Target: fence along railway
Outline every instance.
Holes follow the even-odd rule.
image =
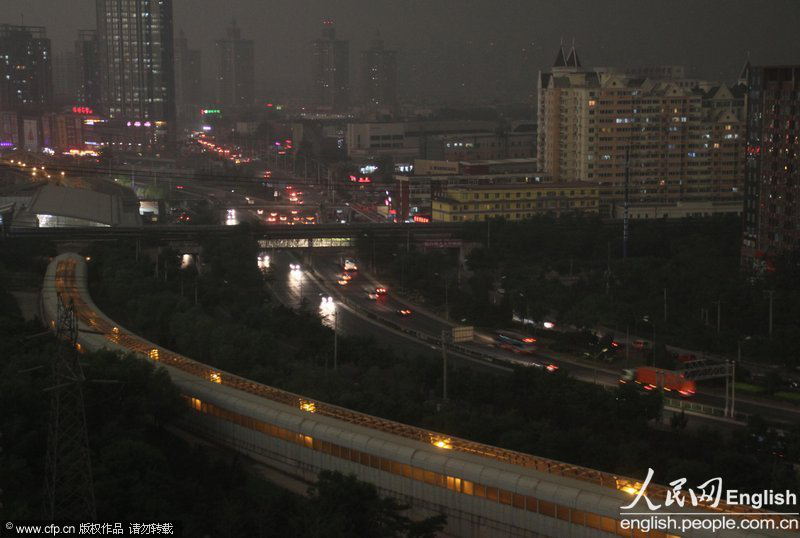
[[[629,504],[642,481],[462,439],[347,409],[255,382],[188,358],[139,337],[105,316],[93,303],[87,290],[87,269],[84,257],[71,253],[57,256],[48,267],[42,291],[42,312],[47,323],[54,327],[59,299],[74,304],[79,326],[77,347],[80,351],[104,349],[131,353],[165,368],[191,409],[183,426],[270,466],[309,481],[324,468],[354,474],[360,479],[375,484],[382,493],[409,503],[417,514],[444,513],[448,518],[447,532],[461,536],[637,536],[641,533],[621,528],[620,506]],[[715,508],[707,504],[691,508],[714,514],[754,514],[738,506],[721,505]],[[651,484],[647,489],[647,497],[663,504],[668,488]],[[732,531],[722,536],[751,536],[755,534]],[[671,536],[652,530],[649,536]]]

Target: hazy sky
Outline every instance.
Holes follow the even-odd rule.
[[[515,91],[534,83],[536,70],[551,65],[561,37],[569,44],[574,38],[584,65],[685,64],[692,73],[711,78],[733,78],[749,52],[754,63],[800,63],[800,0],[291,0],[174,0],[175,30],[184,29],[192,48],[203,49],[206,79],[213,76],[213,40],[223,35],[225,27],[235,17],[245,36],[256,41],[258,94],[303,92],[309,77],[310,41],[318,36],[322,17],[335,18],[339,37],[351,40],[351,66],[355,73],[359,54],[378,30],[388,46],[407,53],[402,63],[426,64],[426,58],[433,53],[425,83],[436,77],[448,82],[477,78],[489,68],[492,78],[507,73]],[[3,8],[0,22],[19,23],[22,13],[26,24],[46,26],[55,52],[71,47],[78,29],[95,27],[94,0],[1,0]]]

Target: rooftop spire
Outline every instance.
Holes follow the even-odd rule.
[[[750,58],[750,54],[748,50],[747,57],[746,61],[741,70],[738,78],[740,82],[746,83],[751,67]]]
[[[574,39],[572,48],[568,57],[565,64],[569,67],[580,68],[581,64],[574,44]]]
[[[565,58],[563,46],[563,39],[562,39],[556,59],[552,67],[566,67],[567,65]]]

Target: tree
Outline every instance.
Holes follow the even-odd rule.
[[[389,497],[380,497],[374,485],[358,481],[354,475],[344,475],[338,472],[324,471],[319,474],[318,480],[309,490],[309,511],[303,515],[303,534],[308,536],[345,537],[359,536],[365,538],[400,537],[431,538],[444,528],[445,520],[444,516],[436,516],[415,522],[402,514],[408,507]]]

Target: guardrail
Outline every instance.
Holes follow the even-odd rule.
[[[751,416],[750,414],[738,412],[735,412],[733,417],[727,416],[724,408],[685,400],[665,397],[663,401],[665,406],[716,417],[727,418],[736,421],[747,422]]]

